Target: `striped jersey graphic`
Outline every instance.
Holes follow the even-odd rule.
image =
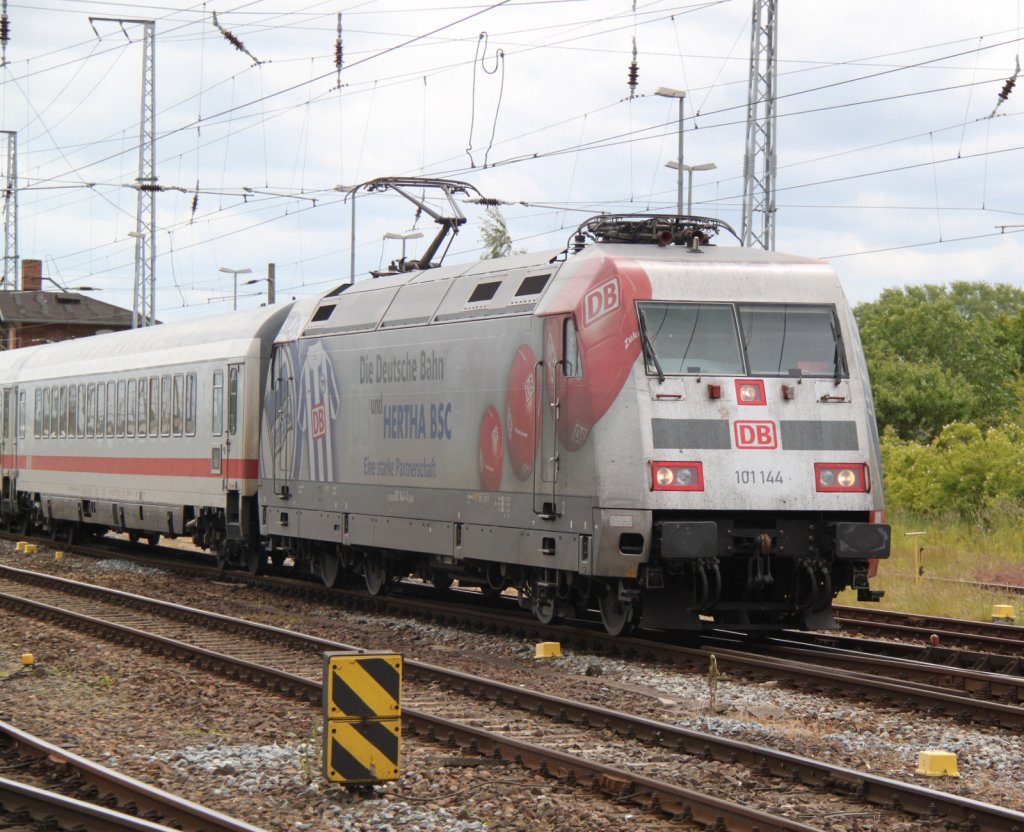
[[[310,480],[321,482],[334,480],[334,433],[333,426],[339,410],[339,396],[332,363],[321,343],[317,341],[309,348],[303,363],[299,387],[299,414],[298,427],[304,438],[306,458],[308,462]]]

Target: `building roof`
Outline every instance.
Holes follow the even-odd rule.
[[[130,327],[132,319],[132,311],[100,301],[81,293],[41,291],[0,291],[0,322],[8,326],[30,323],[70,324],[97,327],[107,326],[121,328]]]

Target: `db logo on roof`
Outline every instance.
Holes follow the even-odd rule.
[[[584,300],[584,317],[583,326],[587,327],[619,308],[620,304],[620,293],[619,282],[615,276],[586,293]]]

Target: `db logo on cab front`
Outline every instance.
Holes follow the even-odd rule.
[[[734,432],[735,448],[740,449],[759,449],[768,450],[777,449],[778,441],[775,423],[771,421],[735,421],[734,426]]]

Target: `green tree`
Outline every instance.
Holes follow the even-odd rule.
[[[485,209],[487,216],[481,227],[481,239],[484,244],[485,250],[481,255],[481,259],[494,259],[510,255],[524,253],[526,249],[515,249],[504,218],[497,206],[487,206]]]
[[[889,506],[917,513],[945,514],[950,512],[977,519],[994,519],[1010,506],[1020,506],[1024,498],[1024,428],[1017,424],[1005,423],[984,431],[970,423],[954,423],[946,426],[928,445],[900,439],[890,427],[882,437],[882,452],[887,502]]]
[[[880,429],[892,426],[899,437],[927,443],[952,421],[969,421],[984,429],[1015,416],[1022,402],[1020,378],[1024,340],[1024,291],[1005,285],[960,282],[947,286],[930,285],[885,290],[877,301],[859,305],[855,310],[871,374]]]

